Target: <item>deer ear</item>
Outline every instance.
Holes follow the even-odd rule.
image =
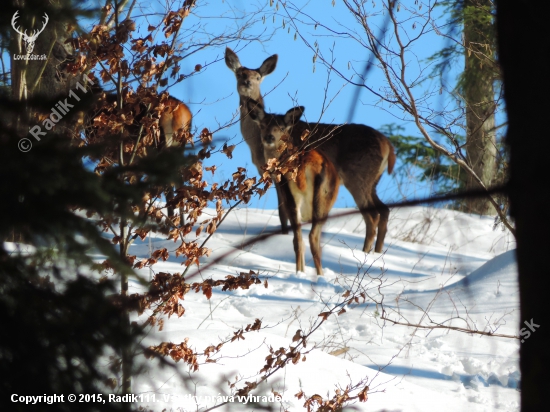
[[[246,103],[246,108],[249,112],[249,116],[254,122],[259,123],[265,116],[265,112],[261,104],[256,101],[252,99],[248,99]]]
[[[261,66],[258,70],[262,76],[266,76],[270,74],[275,70],[277,63],[278,59],[278,55],[276,54],[268,58],[263,62]]]
[[[234,72],[239,68],[242,66],[238,57],[229,47],[227,47],[225,53],[225,61],[227,66]]]
[[[298,106],[289,110],[285,115],[285,124],[291,126],[289,125],[294,125],[297,123],[304,112],[306,108],[302,106]]]

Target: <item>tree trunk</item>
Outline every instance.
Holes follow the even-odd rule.
[[[493,86],[494,76],[492,60],[494,54],[490,40],[493,31],[490,15],[492,0],[464,0],[464,31],[465,53],[465,67],[463,75],[463,88],[466,107],[467,138],[466,147],[467,157],[473,169],[486,187],[490,187],[495,177],[496,171],[496,162],[495,113],[494,90]],[[467,199],[466,207],[468,212],[485,215],[495,213],[494,208],[488,200],[480,197]],[[466,185],[467,189],[479,189],[478,183],[469,176]]]
[[[47,60],[14,60],[13,54],[26,55],[26,49],[21,44],[21,37],[14,32],[12,47],[11,62],[14,73],[12,88],[14,97],[24,99],[38,94],[48,98],[52,98],[61,94],[68,94],[78,79],[63,73],[62,69],[63,63],[72,57],[71,48],[63,43],[70,36],[66,31],[66,24],[49,20],[44,29],[37,37],[32,54],[46,56]],[[44,15],[34,18],[34,28],[41,28],[44,21]],[[21,13],[28,13],[27,9],[23,9]]]
[[[123,395],[131,393],[132,375],[132,369],[133,357],[131,348],[127,345],[123,344],[121,350],[121,369],[122,374],[121,381],[122,393]],[[127,222],[125,218],[122,218],[120,225],[120,234],[122,240],[120,244],[120,256],[122,260],[126,260],[128,255],[129,246],[128,239]],[[121,273],[120,284],[121,291],[120,294],[124,302],[128,296],[128,275],[125,273]],[[121,314],[121,327],[126,333],[130,333],[130,316],[128,310],[124,310]],[[131,408],[124,408],[125,410],[129,410]]]
[[[540,12],[539,3],[532,0],[519,3],[497,0],[498,51],[503,73],[504,89],[508,119],[507,142],[510,148],[510,176],[509,191],[511,203],[511,212],[516,221],[517,237],[517,257],[519,273],[520,299],[520,323],[518,332],[523,329],[520,351],[521,387],[521,411],[526,412],[547,410],[548,406],[548,395],[550,387],[550,375],[546,369],[550,363],[550,337],[548,289],[542,286],[549,273],[548,252],[550,248],[550,219],[545,217],[548,207],[547,180],[545,176],[549,175],[547,162],[550,145],[547,118],[550,108],[548,97],[550,93],[547,58],[550,53],[550,41],[546,24],[547,16]]]
[[[71,91],[81,93],[82,89],[76,89],[76,84],[81,78],[69,75],[63,71],[64,64],[73,59],[73,53],[64,42],[71,36],[67,32],[67,21],[56,21],[52,18],[44,25],[48,12],[34,15],[30,6],[21,1],[18,5],[20,9],[17,25],[23,32],[44,29],[38,36],[31,53],[38,56],[45,55],[45,60],[31,59],[27,60],[14,58],[14,54],[21,55],[27,55],[27,50],[21,39],[21,35],[14,33],[11,46],[12,88],[12,94],[17,100],[24,101],[36,97],[43,97],[45,101],[50,100],[54,103],[58,97],[61,101],[69,97]],[[28,106],[27,110],[16,120],[18,133],[21,139],[29,134],[29,128],[35,125],[40,125],[37,114],[49,114],[51,109],[47,107],[35,108]],[[132,361],[133,360],[132,349],[126,342],[122,342],[120,352],[122,368],[121,386],[123,395],[131,392]],[[62,135],[71,138],[75,130],[74,117],[71,121],[59,120],[52,131],[51,136]],[[124,261],[128,253],[128,244],[126,222],[123,218],[121,222],[121,257]],[[121,316],[121,328],[126,334],[130,333],[130,317],[128,312],[124,311]],[[128,274],[121,273],[121,297],[128,297]],[[130,404],[125,404],[124,408],[129,410]],[[33,141],[36,145],[41,143]],[[14,233],[14,239],[18,235]]]
[[[19,8],[16,15],[11,16],[15,22],[14,27],[10,27],[10,48],[9,52],[11,69],[11,95],[14,100],[22,102],[37,96],[42,96],[46,99],[52,99],[59,95],[67,94],[76,82],[77,78],[57,75],[61,65],[65,62],[67,57],[72,58],[72,54],[64,43],[69,36],[66,30],[67,22],[46,20],[47,13],[33,13],[34,9],[33,5],[22,0],[14,4]],[[27,105],[25,111],[21,111],[14,118],[5,119],[5,123],[14,128],[20,140],[29,134],[29,128],[39,123],[36,117],[36,109]],[[22,36],[16,32],[15,27],[22,33],[44,30],[38,34],[32,52],[28,53],[26,45],[22,40]],[[13,230],[13,241],[25,241],[21,233]],[[47,56],[44,60],[20,59],[28,55]],[[56,132],[63,126],[63,121],[59,121]]]

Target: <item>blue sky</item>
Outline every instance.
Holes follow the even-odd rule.
[[[255,11],[267,4],[263,13],[255,17],[259,21],[245,32],[249,35],[264,33],[268,40],[251,42],[235,41],[228,45],[238,54],[243,65],[250,68],[258,68],[265,59],[273,54],[278,54],[279,58],[276,70],[263,81],[262,85],[267,111],[283,113],[296,105],[302,105],[306,107],[305,115],[309,121],[318,121],[325,101],[325,112],[320,120],[325,123],[342,123],[347,121],[351,103],[356,90],[355,86],[347,84],[334,73],[330,73],[318,60],[314,67],[313,60],[314,52],[308,48],[300,38],[294,40],[295,30],[290,28],[286,17],[283,30],[283,10],[269,7],[269,2],[243,1],[227,1],[199,7],[184,23],[188,28],[200,23],[208,33],[212,34],[234,29],[250,19]],[[208,48],[186,59],[182,64],[184,72],[189,72],[197,64],[204,65],[218,59],[198,74],[171,88],[170,93],[188,103],[194,115],[194,128],[199,131],[206,127],[212,131],[229,122],[238,114],[238,99],[235,76],[227,67],[223,59],[225,46]],[[257,169],[252,165],[248,146],[242,142],[239,125],[236,124],[213,135],[220,146],[226,141],[230,144],[238,144],[231,160],[220,154],[204,161],[207,165],[216,164],[218,169],[211,182],[227,180],[238,166],[244,166],[253,176]],[[393,123],[405,126],[407,133],[419,135],[414,126],[399,119],[403,111],[380,103],[379,98],[363,89],[352,121],[379,128],[386,124]],[[324,34],[319,30],[303,26],[301,32],[311,43],[317,40],[325,56],[332,50],[335,62],[341,68],[347,68],[348,64],[362,68],[369,57],[368,51],[354,42],[326,36],[313,37]],[[320,0],[313,2],[298,2],[306,11],[328,25],[342,31],[342,25],[352,28],[359,29],[349,12],[339,4],[334,8],[330,0]],[[412,186],[398,189],[395,179],[385,173],[377,188],[382,201],[400,201],[405,191],[410,196],[424,196],[428,194],[426,187],[416,182],[409,182]],[[414,51],[418,61],[412,63],[409,69],[417,73],[424,68],[422,60],[442,47],[444,39],[432,33],[419,43]],[[276,207],[276,195],[274,190],[260,199],[253,199],[249,206],[272,209]],[[354,201],[342,185],[335,207],[354,207]],[[385,83],[380,71],[374,70],[369,73],[367,82],[376,89],[384,87]],[[374,24],[380,24],[380,17],[372,17]],[[373,12],[380,11],[380,4],[372,8]],[[442,104],[434,98],[433,105]],[[433,87],[428,81],[425,87]],[[265,24],[261,18],[266,15]]]
[[[181,33],[181,46],[185,49],[191,44],[203,43],[210,37],[226,33],[234,33],[247,24],[251,25],[242,33],[246,38],[259,36],[262,40],[250,41],[236,39],[227,44],[238,54],[242,64],[250,68],[258,68],[265,59],[274,53],[279,57],[276,70],[264,80],[262,86],[267,112],[283,113],[297,105],[305,106],[305,116],[308,121],[320,121],[326,123],[343,123],[349,120],[350,109],[357,88],[347,83],[320,62],[313,63],[314,52],[299,38],[282,8],[276,9],[276,2],[247,0],[200,2],[184,22]],[[217,165],[215,176],[205,175],[209,183],[226,181],[239,166],[246,167],[250,176],[256,175],[256,169],[252,163],[248,146],[242,141],[238,121],[238,99],[235,76],[226,66],[224,60],[225,44],[205,48],[181,61],[182,73],[191,73],[196,64],[204,66],[200,72],[169,88],[171,94],[188,104],[194,115],[193,126],[198,133],[205,127],[212,131],[233,121],[235,124],[214,134],[215,143],[218,149],[225,143],[237,145],[231,160],[221,153],[205,160],[205,166]],[[348,39],[336,38],[320,27],[315,30],[312,26],[299,25],[300,32],[312,45],[316,41],[325,58],[332,56],[336,67],[346,75],[354,73],[347,67],[355,67],[361,72],[370,55],[367,49]],[[405,122],[402,110],[382,102],[374,94],[362,88],[351,122],[365,124],[378,129],[387,124],[394,123],[405,127],[405,134],[419,135],[410,118]],[[365,36],[349,12],[337,1],[333,7],[332,0],[298,1],[294,3],[306,13],[337,31],[354,32],[362,42]],[[380,198],[387,202],[429,195],[429,187],[412,179],[399,183],[385,172],[377,188]],[[429,67],[425,59],[443,47],[446,39],[431,32],[416,43],[408,56],[407,68],[411,80]],[[146,33],[148,24],[158,22],[164,7],[163,3],[138,1],[132,15],[137,24],[136,38]],[[248,204],[252,207],[273,209],[277,206],[274,188],[260,199],[255,198]],[[380,70],[374,69],[369,72],[366,84],[381,93],[387,85]],[[373,14],[368,21],[375,27],[382,25],[381,2],[366,3],[365,9]],[[400,15],[405,21],[402,34],[412,36],[419,32],[414,27],[420,20],[402,10]],[[335,207],[354,207],[355,203],[342,185]],[[413,90],[419,96],[438,87],[435,80],[424,82]],[[437,94],[427,100],[427,107],[440,108],[447,103],[444,97]],[[165,39],[161,32],[156,34],[157,43]],[[418,7],[413,1],[404,1],[405,6]],[[84,29],[90,30],[92,23],[82,22]],[[460,71],[461,61],[454,72]],[[177,9],[179,1],[171,9]]]

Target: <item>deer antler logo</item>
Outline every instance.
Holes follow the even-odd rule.
[[[30,55],[33,51],[36,40],[41,32],[44,30],[49,20],[48,14],[44,13],[44,20],[42,28],[39,30],[33,30],[31,36],[27,35],[27,29],[23,33],[20,28],[21,27],[16,27],[16,21],[18,17],[19,10],[14,13],[11,23],[15,31],[21,35],[24,42],[25,42],[25,46],[27,51],[27,55]]]

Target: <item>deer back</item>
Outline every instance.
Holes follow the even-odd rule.
[[[89,143],[93,143],[98,139],[103,139],[103,136],[120,135],[131,146],[140,133],[144,140],[153,127],[158,118],[158,128],[151,138],[158,139],[159,147],[170,146],[176,146],[174,135],[178,130],[189,131],[191,126],[192,116],[188,107],[182,102],[171,96],[164,96],[156,97],[149,102],[134,95],[127,95],[123,107],[119,109],[116,94],[106,92],[99,86],[92,89],[96,99],[95,103],[86,116],[85,123],[85,133]],[[158,117],[153,116],[145,118],[149,103],[157,107],[160,112]],[[118,151],[118,143],[113,140],[113,152]],[[117,156],[109,156],[116,162]]]
[[[161,113],[159,123],[162,131],[161,136],[164,135],[165,147],[177,146],[176,142],[173,135],[180,130],[184,132],[190,132],[192,124],[192,115],[188,106],[179,100],[172,96],[169,96],[165,103],[165,110]]]
[[[395,154],[392,146],[388,138],[376,130],[368,126],[360,124],[347,124],[339,125],[319,123],[310,123],[299,120],[306,109],[302,106],[291,109],[284,115],[270,114],[265,112],[262,105],[257,102],[250,101],[247,105],[252,120],[259,126],[266,158],[278,157],[286,135],[293,145],[302,148],[306,151],[316,150],[326,156],[328,160],[334,164],[339,173],[359,173],[375,181],[380,177],[386,168],[391,173],[395,163]]]
[[[290,133],[293,144],[303,146],[305,150],[312,149],[318,150],[326,156],[336,167],[339,172],[345,171],[352,174],[359,173],[364,176],[368,176],[377,181],[386,168],[391,174],[395,161],[395,156],[393,147],[385,135],[370,127],[360,124],[350,124],[338,125],[319,123],[309,123],[302,121],[298,121],[293,126]]]

